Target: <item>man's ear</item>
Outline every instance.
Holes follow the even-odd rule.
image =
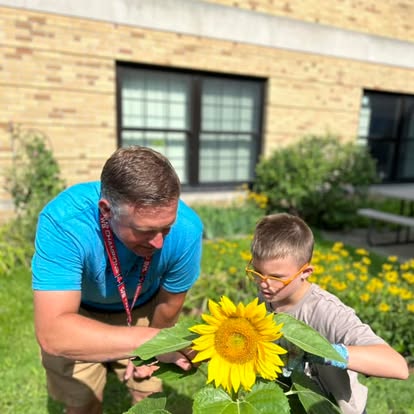
[[[105,199],[100,199],[98,203],[99,209],[103,217],[107,220],[109,220],[111,217],[111,210],[109,201]]]

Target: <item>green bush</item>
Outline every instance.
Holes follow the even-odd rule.
[[[234,201],[229,205],[224,206],[216,205],[196,204],[191,206],[200,217],[204,225],[204,238],[209,239],[213,239],[219,237],[233,237],[237,235],[244,235],[252,233],[258,220],[265,214],[265,209],[267,200],[265,198],[246,190],[246,196]]]
[[[14,149],[13,166],[6,174],[6,190],[11,194],[17,215],[17,219],[14,224],[15,231],[20,232],[23,237],[29,241],[33,241],[37,222],[38,215],[45,204],[66,187],[60,177],[60,170],[51,150],[47,147],[47,137],[41,132],[32,130],[22,131],[17,127],[13,127],[11,133],[11,137]]]
[[[365,199],[367,195],[367,186],[378,182],[375,162],[366,149],[353,143],[341,143],[338,138],[331,136],[320,137],[316,136],[309,136],[294,144],[276,151],[267,158],[263,158],[256,166],[256,179],[252,190],[269,198],[267,212],[284,211],[299,215],[310,224],[320,228],[331,229],[337,229],[352,227],[356,209]]]
[[[25,239],[20,233],[15,231],[13,223],[7,224],[0,227],[0,276],[13,274],[16,268],[21,267],[29,267],[30,258],[33,253],[33,244]]]

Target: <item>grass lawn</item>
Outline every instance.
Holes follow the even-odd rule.
[[[16,270],[7,280],[4,275],[0,287],[0,409],[0,414],[57,414],[63,412],[61,405],[49,400],[46,391],[44,371],[41,366],[38,347],[34,335],[32,311],[32,296],[30,275],[27,269]],[[374,378],[362,379],[370,388],[370,398],[368,408],[369,414],[414,414],[414,406],[412,394],[414,387],[414,374],[408,381],[398,381]],[[182,379],[180,383],[172,384],[166,384],[165,390],[172,397],[167,407],[172,412],[178,414],[191,414],[191,397],[197,389],[197,385]],[[105,414],[120,414],[128,410],[129,404],[128,396],[125,390],[111,375],[105,393]]]

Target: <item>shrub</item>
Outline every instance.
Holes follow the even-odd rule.
[[[191,205],[200,217],[204,225],[204,237],[208,239],[213,239],[219,237],[233,237],[237,235],[242,235],[251,234],[254,229],[257,222],[265,213],[265,209],[267,205],[267,197],[251,192],[246,189],[246,196],[234,201],[230,204],[225,206],[202,204]]]
[[[14,150],[13,167],[6,174],[6,189],[11,194],[17,215],[17,219],[14,226],[28,240],[33,241],[34,237],[38,214],[47,202],[64,189],[64,182],[60,178],[60,170],[51,150],[47,147],[47,137],[41,132],[32,130],[22,131],[17,127],[12,127],[11,136]]]
[[[357,207],[365,200],[367,193],[367,186],[378,181],[375,162],[366,149],[353,143],[341,143],[336,137],[330,136],[321,137],[315,136],[309,136],[294,144],[276,151],[267,158],[263,158],[256,166],[256,179],[253,187],[254,191],[267,197],[268,201],[267,212],[284,211],[299,215],[310,224],[320,228],[337,229],[351,227]]]
[[[29,242],[17,232],[14,232],[13,223],[0,226],[0,276],[13,274],[16,268],[22,267],[28,267],[30,259],[33,253],[33,244]]]

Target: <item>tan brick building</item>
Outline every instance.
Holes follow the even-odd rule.
[[[231,190],[254,178],[254,166],[260,156],[306,135],[331,133],[347,140],[366,139],[380,160],[385,181],[414,181],[414,3],[410,0],[361,0],[289,0],[281,2],[269,0],[243,1],[219,0],[103,0],[52,2],[45,0],[0,0],[0,170],[12,166],[12,147],[8,130],[10,123],[40,130],[47,135],[67,183],[98,179],[103,162],[117,146],[135,143],[152,146],[169,156],[183,180],[185,191]],[[9,195],[0,187],[0,209],[4,217],[11,207]]]

